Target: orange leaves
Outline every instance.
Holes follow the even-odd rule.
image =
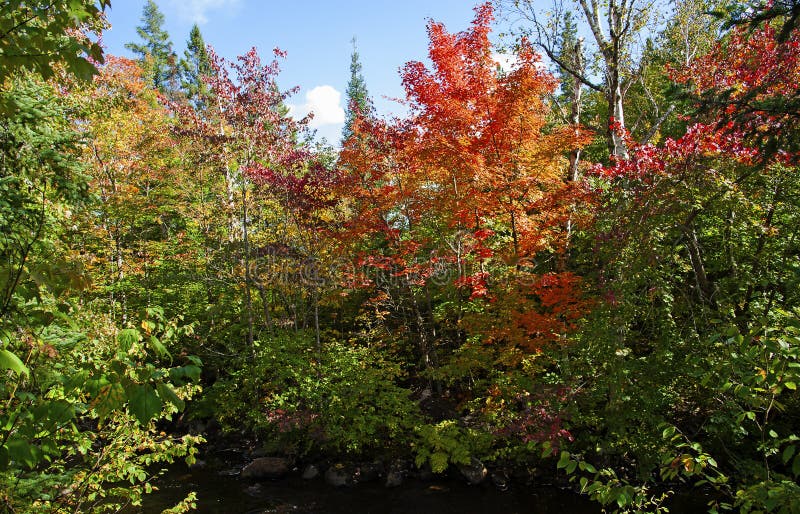
[[[544,276],[520,271],[543,253],[558,254],[564,251],[568,235],[565,226],[581,221],[575,213],[575,202],[586,197],[581,185],[567,181],[566,153],[588,143],[588,134],[576,127],[548,128],[548,95],[554,91],[557,81],[542,69],[537,55],[523,43],[515,68],[506,74],[498,71],[488,36],[493,13],[489,2],[475,8],[475,19],[467,31],[450,34],[441,23],[428,23],[430,68],[419,62],[410,62],[400,70],[411,114],[406,120],[384,121],[364,118],[357,120],[339,158],[344,178],[338,192],[347,219],[338,237],[356,247],[365,248],[370,257],[359,262],[390,277],[404,277],[409,285],[440,288],[463,301],[484,302],[469,330],[489,341],[504,341],[530,349],[566,333],[582,311],[577,277],[536,270]]]
[[[555,130],[548,134],[543,133],[548,108],[544,98],[556,88],[556,80],[540,68],[537,57],[527,48],[521,52],[518,66],[508,74],[499,74],[491,57],[491,45],[488,39],[492,10],[488,3],[476,8],[476,16],[470,29],[457,34],[449,34],[440,23],[429,24],[431,69],[415,61],[403,67],[402,76],[413,113],[409,127],[401,132],[405,139],[400,158],[412,172],[407,180],[421,190],[419,202],[424,209],[441,212],[458,226],[480,225],[478,220],[508,216],[525,217],[535,202],[565,187],[563,154],[586,143],[586,137],[569,130]]]
[[[471,317],[468,322],[471,331],[482,330],[484,343],[510,348],[521,348],[528,352],[540,352],[550,345],[564,342],[568,334],[575,330],[579,321],[588,311],[591,306],[591,300],[587,298],[581,286],[581,278],[569,272],[552,272],[539,275],[520,273],[508,277],[503,282],[494,284],[495,296],[490,309]]]

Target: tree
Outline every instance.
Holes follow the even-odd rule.
[[[98,34],[104,26],[103,11],[110,6],[110,0],[57,1],[44,3],[21,0],[8,0],[0,8],[0,87],[9,76],[22,69],[32,70],[45,78],[52,76],[57,68],[62,65],[72,74],[86,80],[96,73],[95,64],[103,62],[103,52],[101,46],[90,38],[90,34]]]
[[[173,306],[161,302],[160,291],[152,291],[147,285],[158,272],[160,264],[169,264],[171,251],[183,246],[184,238],[177,236],[177,232],[185,232],[193,225],[183,218],[182,198],[197,181],[181,180],[176,140],[172,131],[173,121],[168,112],[157,100],[157,93],[148,86],[149,78],[136,61],[111,56],[95,80],[94,87],[86,92],[87,101],[93,104],[83,126],[90,137],[89,159],[92,191],[103,201],[87,219],[84,244],[95,251],[99,274],[94,277],[94,283],[108,295],[109,313],[123,323],[145,305],[152,305],[157,298],[159,306],[169,308]],[[189,251],[184,247],[180,253]]]
[[[206,105],[209,88],[206,82],[212,71],[211,63],[203,37],[196,23],[191,29],[184,56],[180,61],[181,79],[181,85],[188,99],[198,110],[202,110]]]
[[[75,208],[88,200],[86,180],[83,167],[76,157],[81,140],[67,121],[68,104],[57,97],[53,87],[30,78],[14,78],[10,89],[0,94],[0,104],[13,106],[12,114],[5,118],[0,130],[0,191],[4,200],[0,209],[0,257],[4,265],[0,269],[0,319],[11,320],[13,314],[20,315],[27,300],[36,296],[41,286],[34,277],[37,272],[49,274],[59,266],[55,258],[51,264],[40,258],[51,251],[56,239],[56,224],[53,210]]]
[[[389,123],[377,120],[359,120],[354,126],[355,136],[342,149],[343,191],[349,213],[342,238],[360,248],[357,259],[364,272],[353,281],[373,290],[373,297],[403,320],[406,332],[414,335],[422,370],[431,371],[443,329],[455,346],[461,346],[467,336],[508,350],[534,352],[558,341],[581,314],[579,279],[558,266],[566,241],[565,225],[581,186],[564,182],[567,164],[562,155],[587,141],[571,127],[555,127],[545,131],[547,108],[546,97],[555,91],[556,79],[540,69],[538,58],[529,47],[520,47],[516,69],[501,74],[493,60],[488,30],[494,12],[488,3],[475,8],[475,18],[469,30],[451,35],[440,22],[428,24],[430,68],[420,62],[409,62],[400,70],[411,113],[408,119]],[[437,275],[452,271],[449,281]]]
[[[538,8],[532,0],[512,1],[502,0],[498,2],[531,23],[531,27],[521,27],[521,33],[530,38],[549,58],[574,79],[592,90],[603,95],[607,108],[605,130],[609,154],[617,158],[627,158],[627,150],[623,137],[626,127],[624,100],[628,89],[638,78],[641,69],[645,64],[634,48],[636,36],[645,29],[650,18],[652,6],[639,0],[615,0],[605,3],[594,0],[577,0],[587,29],[591,32],[601,66],[602,82],[598,82],[588,68],[576,67],[577,63],[593,62],[585,57],[578,58],[570,52],[572,64],[559,53],[561,36],[567,28],[564,24],[573,20],[572,16],[567,16],[563,2],[558,0],[553,5],[553,12],[547,17],[552,22],[546,23],[537,11]]]
[[[583,38],[579,38],[577,34],[577,27],[573,21],[571,11],[563,13],[563,30],[560,40],[560,47],[558,53],[560,60],[571,69],[579,73],[585,73],[585,67],[583,45]],[[562,79],[561,84],[561,96],[566,97],[569,107],[569,114],[565,121],[575,127],[576,132],[580,130],[582,110],[582,102],[583,84],[562,67],[560,73]],[[570,164],[568,179],[574,181],[579,179],[579,163],[582,149],[578,148],[570,152],[569,158]]]
[[[629,158],[593,168],[601,206],[582,255],[600,297],[588,324],[564,360],[587,392],[574,398],[577,411],[572,428],[592,435],[576,439],[574,446],[620,470],[634,462],[638,477],[652,476],[657,469],[663,481],[681,477],[707,481],[725,498],[710,504],[715,508],[727,502],[744,511],[791,511],[796,504],[800,459],[797,459],[798,345],[797,243],[799,220],[795,101],[800,65],[797,29],[782,39],[780,30],[789,20],[778,18],[754,27],[738,26],[710,45],[708,53],[693,55],[693,45],[680,45],[670,74],[691,90],[699,107],[686,132],[657,145],[628,142]],[[594,440],[593,419],[603,418],[603,434]],[[608,491],[598,480],[591,488]],[[639,481],[632,473],[624,480]],[[679,27],[686,34],[695,27]]]
[[[717,123],[719,130],[745,133],[750,143],[765,150],[763,156],[768,159],[777,154],[795,163],[797,159],[795,155],[800,148],[797,129],[800,118],[800,88],[798,84],[800,69],[797,47],[800,42],[800,30],[794,29],[785,34],[776,21],[752,28],[744,24],[734,28],[725,40],[717,44],[706,54],[692,61],[688,67],[675,69],[673,73],[674,78],[685,86],[690,98],[695,101],[700,116],[709,123]]]
[[[345,142],[353,133],[353,125],[355,118],[362,116],[368,116],[372,115],[372,106],[365,80],[362,73],[362,66],[356,46],[356,38],[352,39],[353,50],[351,55],[350,76],[346,92],[347,107],[342,139]]]
[[[163,27],[165,19],[154,0],[148,0],[143,9],[141,20],[141,25],[137,27],[137,33],[141,39],[142,43],[127,43],[125,47],[141,57],[149,74],[154,88],[162,92],[168,92],[176,89],[177,71],[177,57],[174,51],[168,34]]]
[[[93,302],[88,269],[92,262],[79,229],[81,220],[102,211],[94,202],[95,196],[85,160],[88,139],[85,107],[97,105],[82,102],[81,87],[91,90],[95,84],[76,83],[71,77],[86,78],[97,71],[88,55],[78,53],[78,46],[87,40],[75,35],[75,29],[90,27],[85,3],[69,2],[74,16],[65,21],[63,3],[50,1],[51,12],[39,7],[20,7],[22,18],[37,12],[37,20],[27,19],[3,35],[20,47],[22,60],[5,67],[0,97],[3,113],[0,129],[0,261],[0,395],[3,406],[0,421],[0,508],[5,512],[80,512],[86,509],[120,509],[123,503],[140,501],[151,464],[193,454],[198,439],[191,436],[180,442],[159,434],[154,421],[171,418],[197,388],[187,383],[199,378],[199,361],[190,359],[190,366],[174,366],[166,346],[175,335],[186,336],[185,328],[163,318],[158,309],[150,307],[140,325],[150,338],[147,343],[136,329],[121,330],[88,305]],[[59,59],[59,48],[72,54]],[[41,77],[53,75],[59,80],[42,81]],[[92,445],[102,439],[102,447]]]
[[[207,154],[207,162],[214,165],[225,181],[224,210],[227,220],[227,233],[229,246],[236,250],[239,261],[235,276],[243,279],[244,309],[242,317],[249,349],[254,352],[255,326],[256,322],[252,290],[257,284],[253,263],[252,229],[254,202],[254,177],[261,169],[278,170],[292,170],[306,155],[296,139],[308,120],[295,121],[287,115],[284,101],[293,90],[285,92],[278,89],[276,79],[280,69],[278,59],[286,55],[279,49],[274,49],[275,59],[264,65],[255,47],[232,63],[210,51],[211,72],[208,82],[214,101],[202,116],[193,110],[177,108],[183,124],[181,131],[201,146]],[[235,79],[229,75],[231,71],[236,75]]]

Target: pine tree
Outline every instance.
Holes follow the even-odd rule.
[[[180,62],[181,86],[188,100],[199,110],[203,109],[209,90],[203,79],[211,73],[211,65],[205,42],[198,26],[195,24],[191,29],[184,56]]]
[[[165,18],[158,8],[157,4],[152,0],[148,0],[143,10],[141,21],[142,25],[137,28],[137,33],[142,40],[142,44],[128,43],[124,46],[140,56],[147,66],[154,87],[163,92],[167,92],[176,90],[177,70],[177,58],[168,34],[163,28]]]
[[[362,72],[362,67],[356,45],[356,38],[352,39],[353,50],[351,56],[351,60],[350,69],[351,75],[346,92],[347,105],[345,123],[343,130],[343,141],[346,141],[353,133],[352,127],[354,120],[360,116],[368,116],[372,114],[373,107]]]

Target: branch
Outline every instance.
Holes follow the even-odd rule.
[[[28,18],[23,20],[16,25],[12,27],[8,30],[0,35],[0,40],[4,39],[16,30],[32,21],[38,17],[38,16],[34,11]],[[56,2],[51,2],[46,6],[42,9],[46,12],[53,8]]]
[[[557,109],[559,117],[567,124],[569,122],[569,118],[564,109],[558,100],[558,98],[553,94],[548,94],[547,96],[551,101],[553,106]]]
[[[552,50],[540,42],[535,43],[543,50],[548,57],[577,80],[592,89],[603,94],[606,90],[606,88],[598,85],[590,81],[583,75],[573,69],[570,65],[566,64],[563,60],[556,56]]]
[[[606,56],[608,44],[607,39],[603,33],[599,21],[599,9],[596,0],[591,0],[591,5],[587,4],[587,0],[578,0],[585,14],[588,23],[591,29],[597,43],[602,53]]]
[[[16,25],[12,27],[7,31],[1,34],[0,35],[0,40],[4,39],[16,30],[32,21],[37,18],[35,14],[28,18],[23,20]]]
[[[551,32],[539,20],[533,7],[530,0],[521,2],[526,7],[524,8],[515,2],[514,11],[533,25],[531,32],[535,29],[535,45],[541,49],[549,59],[578,81],[590,88],[601,93],[605,91],[604,87],[592,82],[582,73],[557,56],[554,50],[556,43],[552,38],[547,35]],[[556,9],[560,12],[561,6],[560,2],[556,4]]]
[[[648,143],[658,130],[661,125],[666,119],[675,109],[675,105],[671,104],[667,109],[656,121],[645,136],[640,140],[639,144],[644,145]]]

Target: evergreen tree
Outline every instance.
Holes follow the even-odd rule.
[[[153,0],[148,0],[143,10],[141,21],[142,25],[137,28],[137,33],[142,40],[142,44],[128,43],[124,47],[139,55],[146,64],[152,79],[152,83],[155,88],[163,92],[168,92],[176,89],[177,69],[176,65],[177,57],[174,51],[168,33],[163,29],[164,17]]]
[[[199,110],[203,108],[209,92],[207,84],[202,79],[211,73],[211,65],[205,42],[198,26],[195,24],[191,29],[184,56],[180,62],[181,86],[188,100]]]
[[[346,92],[347,105],[345,123],[343,130],[343,141],[346,141],[352,134],[352,126],[355,119],[360,116],[367,116],[371,115],[373,109],[372,104],[362,72],[362,67],[356,45],[356,39],[352,38],[353,49],[350,68],[351,75]]]

